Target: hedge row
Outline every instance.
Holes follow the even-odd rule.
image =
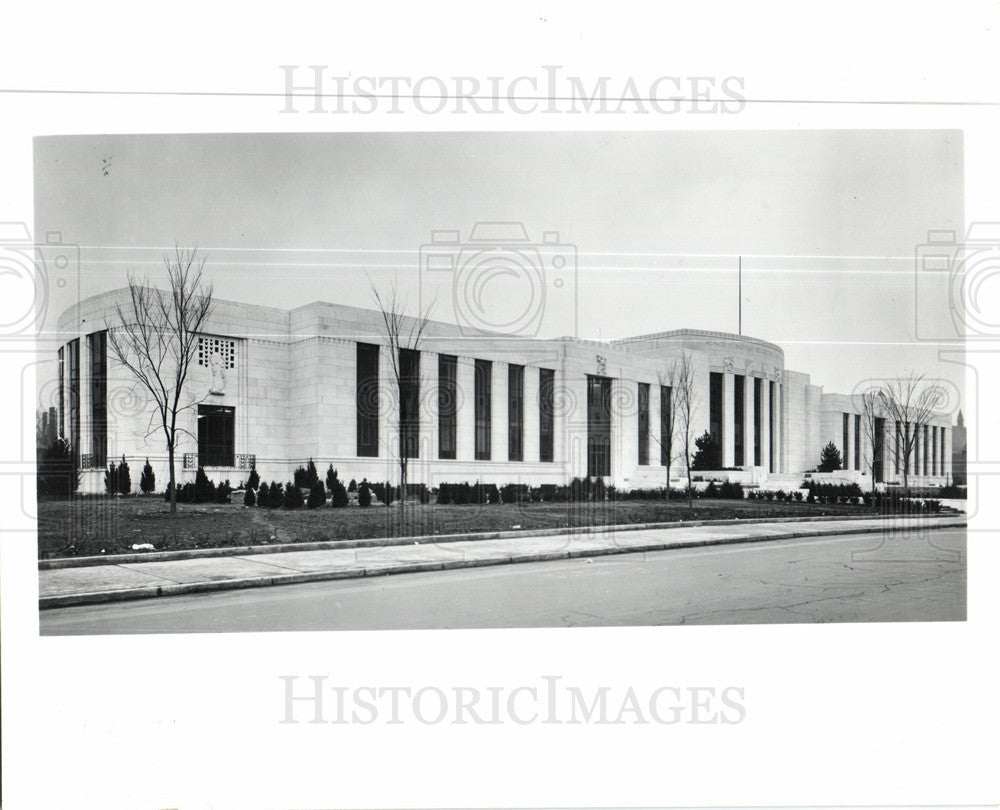
[[[806,499],[800,490],[786,491],[782,490],[751,490],[747,492],[747,499],[752,500],[772,502],[802,502]],[[810,494],[811,502],[816,502],[815,497]]]
[[[810,495],[814,495],[817,499],[824,498],[856,498],[860,500],[864,492],[857,483],[846,483],[840,484],[826,483],[809,480],[803,482],[802,488],[807,489]],[[825,501],[832,503],[838,502],[837,501]]]
[[[177,503],[228,503],[233,489],[228,480],[218,485],[208,479],[203,469],[199,467],[196,474],[196,478],[194,483],[189,482],[177,488]],[[169,503],[171,492],[171,487],[169,483],[164,492],[164,499]]]

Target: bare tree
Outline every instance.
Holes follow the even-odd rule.
[[[876,489],[876,474],[883,451],[884,436],[883,429],[885,414],[880,387],[874,387],[855,395],[856,407],[860,410],[862,418],[862,429],[870,451],[864,457],[864,464],[871,477],[871,488],[873,495]]]
[[[670,501],[670,476],[671,466],[674,455],[674,444],[676,420],[675,415],[677,395],[676,388],[678,373],[678,361],[673,361],[664,372],[658,372],[657,376],[661,390],[660,401],[661,413],[659,434],[656,441],[661,451],[661,458],[665,459],[666,489],[666,500]],[[665,419],[662,411],[665,406],[667,410],[667,414]],[[662,392],[665,387],[668,393],[665,399]]]
[[[671,404],[672,408],[671,421],[676,423],[676,437],[680,445],[679,450],[683,455],[687,479],[688,506],[693,506],[693,495],[691,471],[692,450],[694,428],[693,421],[698,405],[698,398],[695,387],[694,371],[690,354],[684,351],[681,358],[672,368]]]
[[[198,258],[196,249],[184,249],[177,245],[173,256],[163,255],[171,290],[163,291],[150,286],[148,279],[139,280],[131,273],[128,280],[130,302],[126,305],[117,304],[115,322],[108,327],[108,345],[119,363],[126,367],[150,393],[156,405],[153,418],[158,419],[166,441],[169,469],[170,511],[176,513],[175,453],[179,436],[185,433],[190,434],[179,422],[179,415],[195,403],[184,399],[184,389],[192,363],[196,361],[197,337],[212,312],[212,287],[201,284],[205,260]]]
[[[945,395],[938,380],[926,380],[924,376],[911,372],[908,376],[884,382],[879,387],[883,410],[896,424],[896,439],[891,445],[895,465],[903,470],[904,487],[908,487],[909,461],[919,441],[922,428],[935,414]]]
[[[398,456],[400,480],[400,507],[405,505],[409,458],[416,454],[418,438],[414,431],[419,409],[418,380],[413,380],[414,354],[419,351],[433,306],[433,302],[413,317],[405,315],[406,303],[401,300],[395,282],[391,282],[382,293],[369,278],[369,282],[373,298],[383,318],[383,331],[388,347],[392,382],[398,403],[396,425],[399,436]]]

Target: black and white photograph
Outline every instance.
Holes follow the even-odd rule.
[[[963,142],[956,131],[829,132],[70,136],[35,142],[36,222],[78,266],[79,280],[52,297],[53,377],[40,376],[39,589],[43,633],[168,632],[964,620],[966,500],[958,252],[963,246]],[[938,354],[940,336],[953,338],[953,355]]]
[[[997,700],[999,447],[1000,108],[994,80],[998,35],[996,0],[798,4],[574,2],[312,4],[239,9],[185,0],[155,8],[104,0],[86,4],[14,4],[3,11],[0,152],[0,413],[0,804],[6,810],[67,807],[109,810],[792,808],[984,807],[997,804]]]

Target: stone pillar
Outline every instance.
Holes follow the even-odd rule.
[[[948,478],[950,483],[953,472],[952,465],[953,439],[953,430],[950,428],[942,428],[943,437],[944,465],[945,474]]]
[[[775,382],[775,407],[777,412],[774,421],[776,431],[771,440],[777,444],[774,455],[775,461],[775,472],[781,474],[787,471],[787,463],[785,459],[785,409],[783,400],[784,394],[784,385],[780,382]]]
[[[420,468],[420,479],[410,476],[410,481],[428,483],[426,473],[429,463],[438,457],[438,373],[439,355],[435,352],[424,351],[420,353],[418,410],[419,416],[419,458],[410,461],[410,468],[415,472]]]
[[[508,439],[508,411],[509,363],[493,361],[492,390],[492,438],[491,461],[497,461],[508,462]]]
[[[522,432],[523,436],[523,458],[525,462],[538,462],[540,458],[539,430],[540,426],[539,409],[539,383],[540,377],[539,368],[532,366],[527,366],[524,373],[523,420]]]
[[[744,428],[744,466],[753,466],[755,462],[754,443],[754,390],[755,378],[746,374],[744,378],[744,418],[743,422]]]
[[[492,368],[491,447],[490,460],[506,462],[508,458],[508,403],[507,399],[508,385],[508,363],[504,362],[493,361]]]
[[[937,465],[937,476],[945,476],[944,442],[945,438],[945,428],[939,425],[937,428],[936,449]]]
[[[474,459],[475,413],[474,358],[459,356],[457,360],[456,373],[456,461],[470,461]]]
[[[733,426],[734,422],[734,375],[730,373],[723,373],[721,433],[722,439],[722,467],[734,467],[735,459],[735,447]]]
[[[770,461],[771,441],[770,419],[771,415],[770,408],[770,394],[771,382],[765,378],[761,382],[762,389],[761,404],[761,414],[760,418],[761,428],[761,460],[764,470],[769,473],[773,471]]]
[[[79,440],[81,457],[93,453],[92,432],[92,393],[91,389],[92,377],[92,363],[91,348],[89,336],[84,334],[79,337],[79,405],[78,409],[79,431]]]

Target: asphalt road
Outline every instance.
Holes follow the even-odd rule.
[[[577,559],[305,584],[41,611],[40,618],[42,635],[367,629],[401,629],[743,624],[884,621],[958,621],[966,617],[966,537],[964,529],[942,529],[918,533],[849,535]]]

